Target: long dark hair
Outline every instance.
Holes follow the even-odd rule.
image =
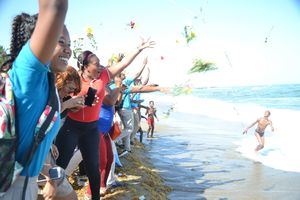
[[[15,60],[22,48],[25,44],[30,38],[34,30],[37,20],[38,16],[37,14],[33,15],[30,15],[26,13],[21,13],[23,14],[18,15],[13,19],[12,28],[12,33],[10,45],[10,52],[9,57],[10,57],[6,62],[2,64],[0,70],[1,72],[5,72],[11,68],[12,64]]]

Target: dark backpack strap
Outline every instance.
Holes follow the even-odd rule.
[[[46,119],[39,129],[38,133],[35,134],[33,146],[31,148],[27,156],[28,158],[24,167],[25,169],[26,167],[26,177],[24,183],[22,195],[22,200],[25,200],[27,185],[28,185],[29,173],[29,167],[33,157],[39,145],[43,140],[46,135],[46,132],[54,116],[56,111],[58,111],[58,102],[54,80],[54,74],[50,72],[48,72],[49,92],[49,96],[48,103],[52,108]]]
[[[50,72],[48,72],[49,88],[49,93],[48,106],[49,104],[52,108],[49,114],[39,130],[39,132],[35,135],[35,139],[38,144],[40,144],[46,135],[46,132],[54,116],[56,111],[58,111],[58,101],[56,93],[56,89],[54,79],[54,74]]]
[[[126,93],[122,98],[122,99],[119,105],[117,106],[115,106],[116,111],[120,111],[123,107],[124,102],[125,98],[130,94],[128,93]]]

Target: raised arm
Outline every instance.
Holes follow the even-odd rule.
[[[147,68],[147,74],[145,79],[142,83],[143,86],[147,85],[149,81],[150,74],[150,70],[148,66]]]
[[[68,7],[68,0],[39,0],[39,11],[37,23],[33,33],[31,37],[30,44],[31,49],[34,54],[42,63],[46,64],[51,58],[54,50],[57,44],[59,37],[62,32],[67,11]]]
[[[115,88],[113,90],[108,87],[106,87],[106,94],[103,101],[104,104],[107,105],[113,106],[116,105],[117,101],[119,101],[122,95],[121,90],[122,92],[122,79],[118,76],[114,78],[115,86]]]
[[[156,44],[155,43],[154,41],[150,41],[150,37],[147,41],[142,40],[141,44],[128,56],[122,59],[123,60],[115,65],[110,66],[108,69],[111,78],[115,77],[115,76],[121,72],[132,63],[132,62],[136,57],[138,55],[145,49],[148,48],[154,48],[152,47]]]
[[[148,107],[140,104],[139,107],[147,110],[148,108]]]
[[[259,119],[258,119],[254,122],[248,127],[244,130],[243,134],[246,134],[248,130],[252,127],[257,123],[259,122]]]
[[[147,85],[145,86],[135,86],[131,87],[131,88],[130,92],[133,93],[147,93],[159,91],[162,92],[166,91],[167,89],[162,87],[156,86]]]
[[[119,97],[121,89],[121,87],[116,87],[116,88],[112,90],[108,88],[107,94],[104,99],[103,102],[105,105],[114,106],[116,103]]]
[[[143,63],[143,64],[140,68],[138,72],[134,75],[135,76],[131,78],[135,81],[138,77],[140,77],[146,66],[148,62],[148,58],[146,57],[145,56]]]

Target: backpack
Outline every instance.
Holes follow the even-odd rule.
[[[1,74],[2,78],[1,88],[2,87],[4,88],[1,90],[0,99],[0,193],[6,191],[10,186],[16,178],[16,175],[22,171],[22,167],[19,163],[15,161],[15,153],[17,146],[17,136],[15,130],[15,109],[13,95],[10,81],[8,77]]]
[[[0,92],[0,160],[0,197],[8,190],[22,170],[24,166],[17,162],[15,156],[18,142],[18,138],[15,129],[15,109],[14,98],[10,80],[7,74],[4,80],[5,84]],[[49,94],[48,105],[46,105],[45,109],[41,115],[36,126],[33,144],[31,148],[27,154],[27,161],[25,167],[29,166],[33,156],[38,146],[51,128],[56,120],[58,115],[58,103],[55,90],[54,79],[54,75],[48,71],[49,89]],[[23,190],[26,190],[27,185],[28,181],[28,170],[27,175],[25,181]],[[25,196],[24,191],[23,192],[23,196]]]

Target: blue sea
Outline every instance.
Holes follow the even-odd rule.
[[[193,89],[193,96],[201,98],[211,99],[215,99],[235,104],[243,104],[253,103],[260,106],[272,109],[273,108],[283,109],[300,110],[300,84],[286,84],[282,85],[277,85],[255,86],[231,87],[205,88]]]
[[[194,88],[191,94],[175,96],[171,95],[151,94],[143,95],[147,101],[154,100],[160,120],[157,124],[157,129],[155,133],[156,138],[146,140],[146,145],[149,149],[149,155],[165,179],[167,184],[174,188],[170,194],[169,199],[300,199],[300,158],[298,154],[300,150],[300,134],[298,125],[300,117],[300,84],[290,84],[288,85],[274,85],[231,87]],[[253,151],[258,143],[253,133],[255,127],[249,130],[247,135],[242,134],[243,130],[258,118],[263,116],[265,110],[270,110],[271,114],[270,118],[275,129],[273,133],[268,126],[265,135],[265,148],[257,154]],[[232,190],[239,190],[239,195]]]

